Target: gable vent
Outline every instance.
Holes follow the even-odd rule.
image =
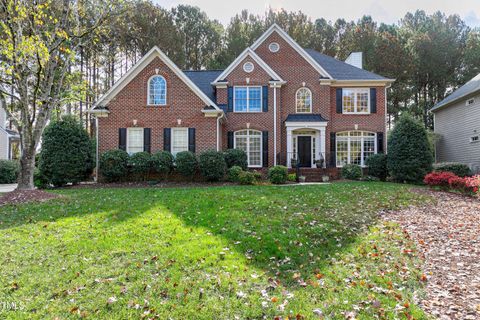
[[[254,66],[252,62],[246,62],[243,66],[243,70],[248,73],[252,72],[254,70]]]
[[[278,52],[280,47],[278,43],[274,42],[273,42],[269,44],[269,50],[273,53],[274,53]]]

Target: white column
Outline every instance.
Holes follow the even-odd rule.
[[[273,115],[273,119],[274,123],[273,128],[273,141],[274,161],[274,165],[277,165],[277,109],[277,86],[274,86],[273,88],[274,92],[274,96]]]
[[[286,129],[287,131],[287,155],[286,153],[287,159],[287,167],[291,168],[291,155],[293,151],[292,142],[292,128],[287,127]]]
[[[319,149],[321,153],[324,158],[324,160],[323,167],[326,168],[327,159],[326,158],[326,133],[325,135],[326,130],[324,126],[323,128],[320,129],[320,137],[319,141],[320,145],[318,151]],[[318,147],[318,142],[317,145]]]

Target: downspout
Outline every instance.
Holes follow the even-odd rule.
[[[385,146],[384,151],[385,149],[385,154],[388,154],[388,142],[387,140],[388,136],[387,132],[388,114],[388,109],[387,111],[388,105],[387,93],[388,89],[392,86],[391,85],[390,83],[389,85],[385,86],[385,125],[385,135],[384,140]]]
[[[220,121],[225,115],[223,111],[220,116],[217,117],[217,147],[217,151],[220,151]]]
[[[99,168],[99,124],[98,117],[95,117],[96,136],[96,166],[94,182],[98,182]]]

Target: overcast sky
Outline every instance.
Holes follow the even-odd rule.
[[[238,13],[243,9],[247,9],[251,12],[257,14],[263,14],[268,7],[275,9],[285,8],[288,11],[296,11],[300,10],[315,19],[321,17],[333,21],[339,18],[344,18],[348,20],[356,20],[366,14],[371,15],[376,21],[388,23],[397,23],[408,11],[412,12],[418,9],[424,10],[428,13],[432,13],[439,10],[448,14],[458,13],[466,23],[472,27],[480,27],[480,0],[272,0],[268,1],[262,0],[223,0],[219,1],[209,0],[153,0],[164,7],[169,9],[179,4],[188,4],[198,6],[212,18],[217,19],[225,25],[229,22],[231,17]]]

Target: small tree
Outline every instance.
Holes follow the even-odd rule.
[[[388,154],[387,164],[390,175],[394,180],[399,182],[418,183],[422,181],[426,174],[432,170],[433,158],[426,129],[409,115],[402,115],[396,124],[390,136],[388,144],[389,156]]]
[[[70,183],[77,183],[84,180],[91,174],[95,164],[94,159],[94,145],[88,134],[77,119],[72,116],[63,116],[61,120],[50,123],[46,128],[42,137],[42,149],[40,154],[39,169],[42,176],[44,176],[47,182],[55,186],[61,186]]]

